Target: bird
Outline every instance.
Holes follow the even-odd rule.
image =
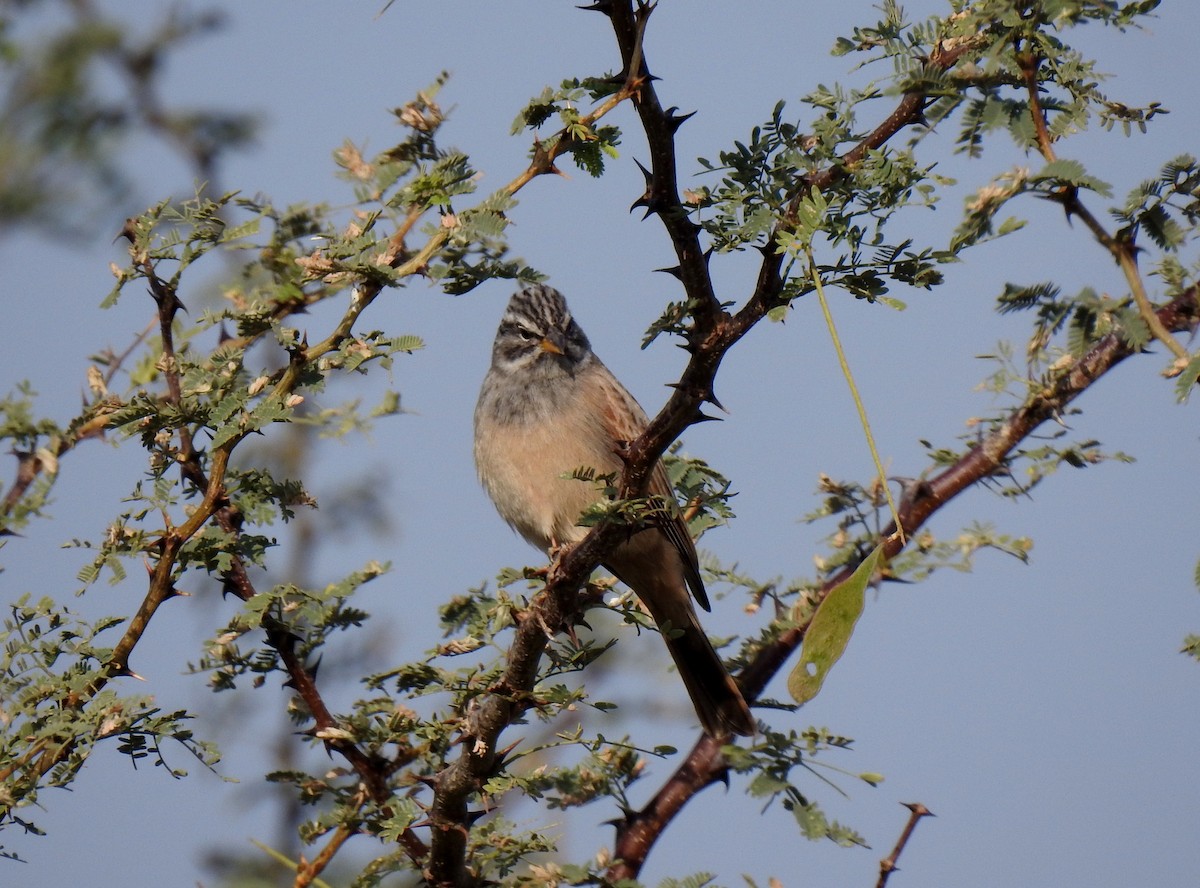
[[[474,458],[481,483],[502,518],[527,541],[552,557],[563,546],[579,542],[588,532],[579,522],[584,512],[603,497],[596,485],[570,475],[581,467],[593,468],[598,476],[623,470],[621,451],[648,426],[647,414],[592,350],[587,336],[573,317],[562,293],[546,284],[532,284],[512,295],[500,322],[474,414]],[[646,493],[664,499],[668,513],[621,542],[602,565],[636,594],[658,626],[705,732],[715,738],[756,734],[756,722],[744,698],[702,629],[691,596],[707,611],[711,609],[700,573],[696,550],[661,461],[651,471]]]

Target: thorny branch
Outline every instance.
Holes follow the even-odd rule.
[[[723,355],[776,305],[783,287],[781,255],[768,244],[753,293],[736,315],[723,311],[715,293],[697,227],[688,217],[678,193],[674,134],[686,118],[661,106],[645,59],[642,36],[655,4],[628,0],[599,0],[591,7],[610,17],[625,68],[623,88],[581,121],[589,125],[626,100],[633,100],[647,138],[651,158],[646,190],[636,205],[659,217],[671,238],[694,324],[686,344],[692,356],[670,398],[642,436],[630,445],[619,489],[622,497],[635,496],[644,489],[650,470],[673,440],[700,417],[703,404],[714,399],[712,386]],[[469,799],[503,759],[496,742],[504,729],[538,701],[532,697],[540,659],[552,633],[571,627],[582,604],[577,593],[593,569],[624,536],[622,527],[602,523],[552,564],[545,588],[519,617],[503,677],[466,717],[459,758],[435,777],[429,848],[410,832],[401,840],[413,861],[426,860],[428,880],[440,888],[475,885],[465,856],[470,822]],[[905,492],[899,519],[909,538],[940,507],[968,487],[1003,469],[1012,448],[1133,351],[1112,333],[1056,375],[989,436],[952,467]],[[213,450],[206,473],[185,429],[180,430],[183,477],[205,496],[187,523],[164,534],[145,601],[113,655],[108,677],[129,674],[128,658],[158,606],[174,595],[173,572],[180,547],[207,522],[214,521],[227,533],[238,533],[240,517],[224,491],[224,470],[237,438]],[[704,736],[646,807],[619,822],[611,880],[635,877],[663,829],[695,794],[722,776],[726,767],[717,741]],[[311,672],[295,653],[295,638],[268,620],[263,624],[270,644],[278,651],[294,687],[314,717],[314,732],[353,766],[373,800],[383,805],[390,796],[389,778],[405,762],[380,760],[329,731],[337,720],[324,704]],[[915,89],[903,95],[894,112],[837,164],[798,180],[793,206],[813,189],[826,188],[867,154],[907,127],[920,122],[929,97]],[[794,652],[805,634],[801,626],[788,629],[757,653],[738,679],[748,699],[754,699]],[[382,287],[372,283],[360,286],[337,328],[323,343],[298,350],[300,364],[337,348]],[[170,322],[180,303],[146,266],[162,329],[169,397],[179,399],[177,368],[171,369]],[[1193,329],[1200,313],[1194,288],[1152,313],[1165,330]],[[503,189],[512,195],[538,176],[557,172],[553,162],[570,147],[565,133],[548,147],[539,146],[529,167]],[[406,274],[418,274],[444,244],[449,232],[436,232],[415,255],[405,251],[401,232],[391,265]],[[226,589],[244,600],[255,594],[243,563],[237,558],[222,578]],[[973,47],[967,40],[952,47],[938,46],[929,63],[948,70]],[[351,833],[343,827],[309,866],[307,878],[315,876]],[[293,360],[276,381],[276,393],[287,393],[298,381],[298,362]],[[102,433],[106,418],[97,414],[61,452],[86,437]],[[904,547],[897,527],[891,526],[880,535],[890,557]],[[24,763],[45,773],[66,754],[62,752]],[[854,564],[825,582],[821,597],[853,571]],[[1076,194],[1062,198],[1070,213],[1084,215]],[[21,456],[17,480],[40,469]],[[20,499],[32,476],[14,496]],[[12,488],[3,505],[11,508]]]
[[[1113,236],[1082,201],[1077,186],[1064,186],[1056,196],[1067,216],[1080,218],[1098,243],[1108,251],[1123,273],[1141,318],[1147,325],[1152,335],[1174,354],[1181,368],[1190,358],[1188,351],[1161,323],[1147,294],[1137,262],[1137,249],[1132,236]],[[1057,159],[1049,129],[1046,112],[1040,99],[1039,70],[1043,60],[1029,50],[1018,54],[1027,92],[1030,113],[1032,117],[1038,151],[1049,163]]]
[[[897,862],[912,835],[919,820],[927,816],[935,816],[926,806],[920,803],[904,803],[904,807],[909,808],[910,816],[891,854],[880,863],[880,876],[877,882],[876,888],[884,888],[892,872],[897,870]]]
[[[539,659],[547,640],[544,627],[571,626],[577,604],[570,595],[548,596],[523,618],[514,647],[520,654],[512,657],[501,688],[512,689],[509,697],[493,696],[471,722],[490,726],[470,733],[477,739],[465,745],[464,768],[449,768],[438,778],[431,815],[434,848],[443,850],[439,860],[454,859],[458,829],[452,825],[466,823],[466,818],[450,812],[465,811],[466,798],[494,766],[494,742],[486,755],[472,755],[483,747],[479,738],[498,735],[501,728],[531,705],[528,693],[535,681]],[[185,481],[204,496],[183,525],[166,528],[155,552],[148,591],[114,650],[105,672],[88,690],[94,696],[115,676],[135,676],[128,661],[160,606],[178,593],[173,584],[178,557],[185,544],[211,520],[231,536],[240,533],[241,516],[228,497],[224,485],[229,456],[245,435],[237,435],[211,451],[207,472],[187,426],[179,428],[179,464]],[[337,731],[337,719],[324,702],[311,671],[296,652],[296,637],[269,617],[262,621],[268,644],[276,650],[289,676],[288,683],[304,702],[313,719],[312,733],[353,766],[372,800],[385,809],[391,794],[390,777],[410,760],[406,750],[390,761],[367,753]],[[329,336],[317,345],[297,344],[290,352],[288,365],[276,374],[271,395],[283,399],[297,387],[304,367],[343,345],[359,317],[382,291],[382,283],[364,282],[357,288],[343,316]],[[182,305],[172,287],[158,276],[148,256],[135,254],[134,261],[145,277],[157,307],[157,322],[162,340],[161,368],[167,384],[166,401],[177,406],[182,397],[179,367],[174,351],[173,320]],[[414,253],[405,248],[404,239],[427,209],[413,206],[389,243],[388,264],[402,277],[422,273],[450,236],[449,228],[441,227]],[[564,129],[549,145],[539,147],[528,167],[500,190],[511,196],[539,176],[558,172],[554,162],[572,148],[572,135]],[[17,478],[0,505],[0,519],[22,498],[45,465],[46,456],[19,453]],[[84,414],[87,421],[73,427],[74,434],[57,442],[54,459],[85,438],[103,434],[114,406],[105,401]],[[10,768],[4,779],[17,769],[44,775],[71,753],[69,743],[51,749],[39,746]],[[242,559],[236,556],[221,577],[225,591],[245,601],[257,594]],[[578,122],[589,127],[636,93],[638,83],[632,79]],[[410,858],[419,863],[430,854],[425,845],[409,828],[399,838]],[[304,310],[305,300],[279,305],[280,316]],[[318,858],[302,874],[311,879],[329,861]],[[348,836],[336,837],[325,848],[331,858]],[[122,232],[132,242],[132,228]]]
[[[995,431],[954,464],[932,478],[911,487],[899,505],[901,523],[907,539],[912,539],[916,531],[939,509],[968,488],[1004,470],[1008,455],[1044,422],[1058,415],[1093,383],[1135,351],[1114,332],[1103,338],[1086,354],[1058,372],[1043,390],[1034,394]],[[725,764],[711,738],[703,737],[644,809],[629,813],[618,823],[614,854],[617,861],[608,871],[609,879],[635,878],[657,838],[692,796],[724,776]],[[737,678],[747,700],[755,699],[801,645],[807,626],[806,622],[781,632],[770,644],[760,649]],[[1194,330],[1200,318],[1200,303],[1197,288],[1192,288],[1157,310],[1158,317],[1169,330]],[[879,534],[887,558],[895,557],[905,546],[893,522]],[[849,578],[857,566],[856,561],[825,581],[813,597],[818,604],[831,590]]]
[[[13,453],[17,458],[17,470],[13,480],[0,503],[0,535],[11,534],[5,523],[15,507],[28,493],[30,487],[43,472],[56,473],[59,460],[83,441],[103,437],[111,413],[116,409],[117,401],[107,393],[107,389],[126,362],[157,324],[156,320],[138,333],[122,353],[116,354],[110,349],[103,354],[102,360],[107,368],[106,372],[97,376],[94,383],[89,379],[96,397],[91,403],[86,403],[82,412],[70,425],[64,435],[54,437],[42,451],[20,451]]]
[[[518,717],[538,702],[532,696],[542,655],[551,637],[576,623],[582,603],[576,594],[605,553],[615,547],[624,531],[615,525],[602,525],[562,560],[551,566],[545,589],[531,603],[528,609],[517,615],[517,626],[502,678],[468,715],[462,735],[460,756],[436,776],[429,820],[431,829],[429,862],[425,872],[428,881],[439,888],[462,888],[476,883],[467,861],[468,832],[473,818],[467,806],[470,798],[496,769],[502,759],[497,747],[500,733]],[[553,162],[570,147],[565,132],[546,149],[539,147],[529,168],[505,188],[511,195],[537,175],[557,172]],[[626,100],[637,99],[647,80],[637,71],[627,71],[622,88],[581,121],[588,126]]]
[[[769,311],[782,288],[778,253],[768,248],[754,296],[735,317],[725,312],[717,299],[696,225],[687,216],[678,192],[674,135],[686,117],[661,106],[646,62],[642,38],[654,3],[600,0],[588,8],[610,17],[624,66],[624,86],[618,98],[632,97],[648,141],[651,162],[645,192],[634,205],[658,216],[667,230],[680,264],[675,270],[685,287],[694,324],[687,342],[691,357],[669,400],[640,437],[629,446],[619,488],[620,497],[634,497],[644,490],[651,468],[685,427],[701,419],[702,404],[715,401],[712,385],[723,355]],[[566,629],[574,621],[580,604],[576,595],[591,572],[622,539],[625,531],[614,523],[600,523],[576,546],[561,553],[549,570],[546,586],[519,620],[504,677],[470,716],[459,760],[438,775],[430,821],[433,829],[427,878],[440,888],[461,888],[475,883],[466,859],[469,823],[468,799],[498,764],[497,739],[513,718],[528,708],[539,661],[551,633]],[[613,878],[636,876],[645,855],[667,818],[725,769],[718,742],[705,737],[654,801],[662,806],[657,817],[632,815],[618,827],[617,864],[609,871]],[[894,113],[834,168],[798,185],[797,195],[825,186],[897,132],[920,120],[927,97],[910,91]],[[952,49],[940,47],[933,62],[949,67],[970,48],[966,42]],[[631,844],[640,845],[640,853],[631,853]]]
[[[301,860],[296,870],[296,877],[293,883],[293,888],[306,888],[314,882],[329,864],[347,840],[354,834],[352,828],[345,824],[340,824],[326,844],[312,861]]]
[[[686,426],[696,421],[703,401],[712,399],[712,386],[722,355],[773,308],[783,288],[781,253],[768,243],[754,291],[742,309],[731,317],[723,311],[709,312],[713,290],[694,225],[684,217],[675,189],[674,138],[677,117],[661,111],[652,82],[645,83],[637,104],[655,163],[646,192],[657,202],[647,205],[659,214],[681,260],[680,277],[690,298],[695,323],[688,344],[693,355],[670,399],[642,436],[631,447],[620,490],[623,496],[636,495],[643,487],[649,468]],[[1060,368],[1044,390],[1033,395],[993,434],[943,473],[909,491],[900,506],[901,533],[894,523],[880,534],[886,557],[895,557],[918,528],[940,507],[967,488],[1004,469],[1006,456],[1043,422],[1059,414],[1074,398],[1133,351],[1117,334],[1110,334],[1068,367]],[[656,839],[692,796],[723,777],[726,767],[717,742],[702,736],[691,752],[642,810],[628,813],[617,824],[613,864],[606,874],[611,881],[636,878]],[[829,187],[864,157],[907,127],[921,122],[930,97],[919,90],[909,90],[886,119],[834,165],[800,179],[790,212],[805,194]],[[799,646],[806,628],[803,624],[781,633],[773,643],[761,649],[737,678],[747,700],[754,700]],[[1193,330],[1200,315],[1195,287],[1151,314],[1158,330]],[[602,528],[598,528],[556,566],[565,578],[577,559],[590,571],[608,548]],[[648,14],[649,8],[639,3],[635,13],[626,2],[606,5],[624,58],[632,56],[628,42],[638,15]],[[936,46],[927,63],[947,71],[979,44],[968,39]],[[858,564],[852,564],[825,582],[817,596],[818,601],[851,575]]]

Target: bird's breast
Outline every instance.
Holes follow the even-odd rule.
[[[581,514],[602,496],[595,482],[568,477],[571,472],[581,467],[593,468],[599,475],[620,471],[621,463],[613,449],[614,444],[596,416],[582,401],[562,401],[551,411],[529,411],[507,422],[480,416],[475,445],[475,459],[480,478],[502,517],[532,544],[546,551],[554,543],[568,543],[582,538],[586,530],[577,525]]]

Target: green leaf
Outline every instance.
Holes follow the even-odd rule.
[[[1179,403],[1185,403],[1189,398],[1198,381],[1200,381],[1200,352],[1192,357],[1180,373],[1176,381],[1176,395]]]
[[[1181,652],[1190,656],[1199,661],[1200,661],[1200,635],[1191,634],[1185,637],[1183,646]]]
[[[874,575],[881,552],[881,546],[877,546],[862,562],[848,579],[829,592],[813,617],[803,642],[799,662],[788,678],[788,691],[799,704],[806,703],[818,694],[827,674],[843,653],[864,606],[866,589]]]
[[[1042,182],[1049,181],[1058,184],[1064,184],[1093,191],[1103,197],[1111,197],[1111,187],[1105,182],[1088,174],[1082,163],[1072,159],[1059,158],[1046,164],[1042,170],[1030,179],[1035,182]]]
[[[999,237],[1015,232],[1025,227],[1027,221],[1014,217],[1008,217],[999,227],[996,231],[996,236]]]

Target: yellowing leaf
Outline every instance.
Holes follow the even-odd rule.
[[[864,606],[866,589],[874,574],[882,549],[878,546],[863,561],[849,578],[829,592],[815,614],[805,634],[798,664],[789,676],[787,684],[789,693],[800,704],[806,703],[818,694],[827,674],[843,653]]]

